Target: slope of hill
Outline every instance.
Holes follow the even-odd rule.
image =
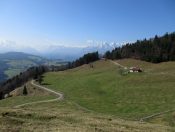
[[[44,131],[81,131],[79,132],[86,131],[103,131],[114,132],[118,131],[129,132],[148,132],[146,131],[153,132],[158,132],[173,131],[174,129],[168,126],[162,125],[158,125],[147,123],[141,123],[137,121],[129,121],[117,118],[117,117],[106,115],[91,111],[85,109],[74,102],[66,99],[60,101],[40,103],[34,104],[36,103],[30,103],[31,102],[46,100],[51,99],[56,97],[50,95],[44,91],[35,87],[28,83],[27,88],[28,93],[26,96],[22,96],[22,93],[23,87],[19,88],[11,93],[15,96],[10,98],[6,99],[0,101],[0,131],[33,131],[37,132]],[[20,105],[20,104],[28,103],[30,105]],[[20,94],[20,97],[15,95]],[[21,107],[15,107],[20,106]]]
[[[20,52],[10,52],[6,53],[0,54],[0,66],[1,64],[0,71],[0,82],[17,74],[29,68],[30,67],[39,65],[44,64],[48,64],[55,63],[58,61],[53,61],[46,59],[45,58],[33,55]]]
[[[16,108],[16,106],[26,103],[51,99],[55,98],[54,96],[41,92],[35,87],[28,85],[27,86],[28,91],[33,91],[26,96],[17,96],[5,99],[0,101],[0,125],[0,130],[5,131],[108,131],[139,132],[137,131],[146,132],[170,132],[175,130],[174,125],[174,113],[172,112],[162,116],[163,115],[147,121],[151,123],[143,123],[139,122],[140,118],[146,116],[159,112],[174,109],[174,90],[174,82],[175,78],[174,73],[174,62],[169,62],[158,64],[154,64],[131,59],[117,60],[122,65],[130,67],[131,66],[138,66],[144,69],[144,73],[138,73],[122,74],[122,69],[120,67],[109,61],[103,61],[103,60],[93,63],[93,69],[88,65],[86,65],[65,71],[49,73],[45,74],[43,85],[55,91],[62,91],[64,94],[64,100],[59,101],[35,104],[31,104]],[[21,94],[21,90],[16,89],[13,95]],[[28,86],[32,88],[29,90]]]
[[[168,62],[164,63],[156,64],[130,59],[126,59],[124,60],[119,60],[120,63],[126,66],[140,66],[145,71],[142,73],[131,73],[126,75],[122,73],[122,69],[109,61],[104,61],[102,60],[94,63],[94,68],[92,68],[88,65],[84,65],[80,67],[62,72],[53,73],[49,73],[45,74],[44,83],[49,84],[48,87],[63,92],[68,100],[75,102],[89,110],[94,111],[100,113],[112,115],[126,119],[135,120],[139,120],[143,117],[151,115],[155,113],[163,112],[163,111],[175,109],[175,80],[175,72],[174,68],[175,62]],[[175,124],[175,119],[171,118],[171,124]]]

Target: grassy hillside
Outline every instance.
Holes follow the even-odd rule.
[[[173,131],[173,129],[167,126],[159,125],[155,125],[148,123],[141,123],[134,121],[128,121],[110,116],[97,113],[89,112],[76,105],[71,101],[67,100],[60,101],[28,105],[22,107],[16,108],[14,106],[25,103],[41,100],[46,100],[54,97],[49,96],[43,96],[43,93],[36,92],[38,96],[34,95],[34,96],[28,95],[30,96],[19,96],[6,99],[0,101],[0,131],[6,132],[13,131],[30,131],[41,132],[54,131],[52,132],[58,131],[62,132],[67,131],[77,131],[81,132],[90,131],[94,131],[101,132],[99,131],[114,132],[118,131],[129,132],[136,132],[140,131],[145,132],[149,131],[150,132],[158,132]]]
[[[35,104],[23,107],[24,108],[15,108],[3,107],[3,109],[0,109],[0,131],[6,132],[13,131],[22,131],[49,132],[47,131],[56,132],[58,131],[63,132],[87,132],[85,131],[99,132],[103,131],[108,132],[114,132],[118,131],[127,132],[162,132],[169,131],[167,132],[174,130],[169,127],[160,125],[153,125],[149,123],[141,123],[133,121],[127,121],[109,116],[91,113],[82,110],[78,108],[72,103],[68,101],[65,100],[61,102],[44,103],[40,104]]]
[[[174,62],[164,63],[157,65],[153,65],[149,63],[126,59],[128,60],[121,60],[120,63],[129,66],[131,62],[134,65],[139,65],[144,68],[144,73],[136,73],[125,75],[121,74],[121,69],[117,66],[108,61],[99,61],[94,63],[94,68],[90,68],[88,64],[74,69],[61,72],[46,73],[43,84],[48,84],[45,86],[58,91],[63,91],[65,96],[64,100],[60,101],[26,105],[21,107],[16,108],[15,106],[25,103],[29,103],[35,101],[48,100],[56,97],[36,88],[28,83],[27,86],[28,95],[23,97],[22,93],[23,87],[17,89],[10,94],[14,96],[0,101],[0,131],[6,132],[11,131],[79,131],[106,131],[110,132],[114,131],[133,132],[173,132],[175,128],[171,127],[174,123],[174,113],[169,113],[161,117],[157,117],[149,121],[150,123],[141,123],[137,121],[130,121],[132,120],[136,120],[143,116],[164,110],[173,108],[173,87],[171,86],[174,82],[170,78],[162,83],[161,82],[165,77],[162,78],[162,74],[168,77],[174,74],[173,69]],[[159,86],[162,91],[155,91],[160,88],[156,87]],[[158,82],[164,85],[158,85]],[[125,121],[124,118],[130,119]],[[162,73],[162,69],[164,69],[164,73]],[[160,123],[161,125],[153,123]],[[165,85],[169,86],[164,88]]]
[[[153,64],[141,61],[128,59],[118,61],[122,64],[126,66],[140,66],[145,71],[142,73],[132,73],[125,75],[121,74],[121,68],[115,65],[108,61],[99,61],[94,63],[94,68],[92,68],[88,65],[84,65],[80,67],[74,69],[61,72],[49,73],[45,74],[44,83],[49,84],[48,87],[58,91],[62,91],[65,95],[68,100],[75,102],[84,107],[90,110],[94,111],[98,113],[103,113],[120,117],[127,119],[136,120],[140,119],[142,117],[171,109],[175,109],[175,62],[168,62],[157,64]],[[173,124],[175,124],[175,118],[172,119]]]

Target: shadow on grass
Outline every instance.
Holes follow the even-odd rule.
[[[46,83],[42,83],[42,85],[50,85],[52,84]]]

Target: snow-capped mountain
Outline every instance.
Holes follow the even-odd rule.
[[[43,51],[42,54],[45,58],[46,57],[54,59],[58,59],[59,56],[59,59],[69,60],[73,60],[83,55],[84,54],[91,52],[93,52],[97,51],[101,54],[104,54],[106,51],[114,49],[114,48],[118,46],[117,45],[116,43],[110,43],[112,44],[107,43],[103,43],[101,44],[89,46],[83,46],[85,47],[79,46],[63,46],[53,45],[47,48],[47,50]]]
[[[104,54],[106,51],[114,49],[116,46],[117,48],[117,44],[116,43],[112,43],[110,44],[106,42],[104,43],[92,46],[88,46],[84,48],[83,49],[83,50],[85,53],[94,51],[98,51],[100,54]]]
[[[106,51],[111,50],[118,46],[116,43],[112,43],[102,42],[104,43],[91,44],[88,46],[72,46],[54,45],[49,45],[42,47],[42,50],[40,50],[35,47],[31,47],[27,46],[19,45],[12,41],[1,41],[0,44],[1,48],[0,49],[0,53],[11,52],[23,52],[35,55],[37,55],[51,59],[56,59],[69,60],[73,60],[80,57],[81,56],[87,53],[92,52],[98,51],[100,54],[104,54]]]

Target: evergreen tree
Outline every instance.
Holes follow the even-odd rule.
[[[26,84],[23,89],[23,95],[27,95],[28,93],[26,86]]]

